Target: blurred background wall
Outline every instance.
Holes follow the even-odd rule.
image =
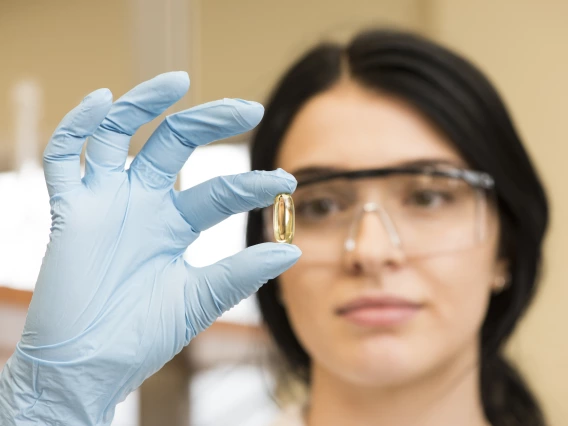
[[[41,92],[40,112],[37,122],[40,155],[49,136],[62,116],[91,91],[101,87],[109,87],[117,97],[135,84],[160,72],[181,69],[189,71],[192,82],[190,93],[175,110],[222,97],[237,97],[263,101],[283,69],[309,45],[323,39],[345,39],[356,30],[373,24],[396,26],[420,32],[456,49],[478,64],[490,77],[501,92],[543,177],[552,199],[552,222],[546,248],[547,259],[541,292],[509,346],[511,357],[517,361],[542,400],[552,425],[562,426],[568,416],[568,406],[565,399],[568,394],[568,340],[564,325],[568,323],[568,266],[566,250],[568,239],[568,192],[565,186],[568,181],[566,127],[568,88],[568,1],[564,0],[309,0],[288,0],[284,2],[260,0],[116,0],[82,1],[2,0],[0,4],[0,172],[6,172],[16,167],[15,127],[16,111],[14,88],[22,81],[35,81]],[[133,139],[132,154],[136,153],[153,127],[149,125]],[[11,260],[0,258],[0,269]],[[0,327],[17,327],[5,321]]]

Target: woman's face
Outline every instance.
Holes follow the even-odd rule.
[[[387,386],[399,384],[422,377],[453,361],[476,353],[479,333],[494,283],[504,274],[505,264],[497,260],[499,230],[495,212],[490,207],[486,239],[472,248],[416,259],[402,256],[387,238],[376,238],[382,225],[373,214],[365,215],[360,222],[356,239],[356,249],[341,259],[315,264],[301,258],[297,264],[279,277],[281,297],[295,333],[316,366],[341,376],[343,380],[368,386]],[[276,165],[292,173],[304,168],[325,167],[353,170],[395,166],[409,162],[427,160],[448,162],[460,167],[468,167],[448,140],[408,104],[396,98],[372,92],[346,80],[310,100],[297,115],[284,138]],[[361,302],[375,304],[347,314],[344,307]]]

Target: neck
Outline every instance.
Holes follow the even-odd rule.
[[[445,365],[428,376],[412,382],[401,385],[377,388],[349,383],[334,373],[314,363],[312,370],[312,382],[310,403],[307,415],[307,426],[336,426],[350,424],[360,426],[481,426],[488,425],[484,416],[480,396],[477,352],[474,348],[467,354]]]

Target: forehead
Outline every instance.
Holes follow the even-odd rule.
[[[374,92],[350,81],[342,81],[327,91],[312,98],[301,108],[284,137],[276,161],[276,167],[281,167],[290,172],[305,167],[336,167],[350,169],[382,167],[418,160],[445,160],[461,165],[466,164],[447,138],[417,111],[405,102],[395,97]]]

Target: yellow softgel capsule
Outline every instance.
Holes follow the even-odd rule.
[[[280,242],[291,243],[294,237],[295,225],[295,214],[293,200],[290,194],[284,193],[276,195],[274,203],[273,220],[273,226],[275,241]]]

